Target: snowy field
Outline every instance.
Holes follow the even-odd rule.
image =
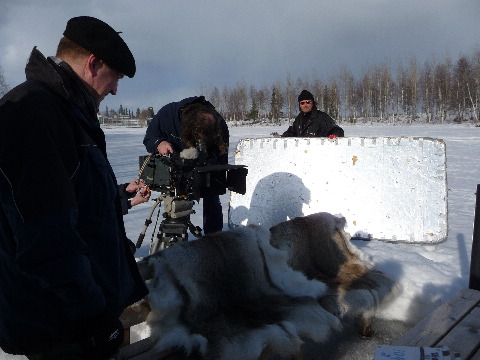
[[[409,325],[418,321],[429,312],[460,289],[468,286],[476,186],[480,181],[480,166],[476,163],[480,157],[480,129],[472,125],[424,125],[402,126],[378,125],[350,125],[340,124],[345,130],[346,136],[359,137],[428,137],[442,139],[446,142],[447,160],[448,204],[448,239],[440,244],[430,245],[398,244],[376,241],[354,241],[354,244],[371,257],[377,268],[399,282],[403,291],[396,300],[378,314],[383,322],[384,331],[388,331],[388,324],[405,323]],[[146,128],[105,128],[109,157],[119,182],[128,182],[137,176],[139,166],[138,156],[146,154],[142,141]],[[281,127],[263,126],[246,126],[238,127],[230,126],[230,162],[233,163],[233,154],[239,139],[267,137],[274,131],[281,133],[286,129],[286,125]],[[135,243],[153,203],[151,202],[134,207],[125,218],[127,233],[130,239]],[[153,224],[148,229],[142,248],[136,252],[139,257],[147,255]],[[191,218],[193,225],[202,226],[202,204],[195,204],[196,213]],[[224,230],[228,230],[228,194],[221,197],[224,210]],[[25,359],[21,356],[10,356],[0,352],[0,359]],[[360,359],[359,354],[335,358],[337,359]],[[373,352],[368,348],[369,355],[365,355],[365,359],[372,358]],[[380,344],[383,338],[375,340]]]

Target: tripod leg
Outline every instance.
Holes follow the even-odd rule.
[[[151,223],[151,219],[154,212],[157,206],[161,203],[162,199],[159,195],[152,207],[148,216],[145,221],[144,227],[141,232],[137,241],[136,246],[137,249],[141,247],[146,231],[148,227]]]
[[[164,248],[164,245],[162,241],[162,235],[159,231],[159,233],[157,233],[156,240],[153,245],[153,246],[150,250],[150,255],[155,253]]]
[[[193,224],[190,220],[188,223],[188,227],[190,231],[194,236],[198,238],[202,237],[202,229],[198,226],[193,225]]]

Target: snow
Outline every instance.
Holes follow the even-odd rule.
[[[368,255],[378,268],[400,283],[402,290],[398,298],[377,315],[384,321],[378,331],[390,331],[389,326],[395,327],[398,323],[410,325],[418,321],[434,308],[450,297],[461,288],[468,287],[476,187],[480,180],[480,166],[476,163],[480,156],[480,128],[473,125],[352,125],[340,124],[345,130],[346,136],[361,137],[430,137],[444,140],[446,144],[447,160],[448,206],[448,235],[446,241],[433,245],[405,244],[376,241],[354,241],[355,245]],[[128,182],[137,177],[139,166],[138,156],[146,154],[142,141],[146,128],[105,128],[109,157],[119,182]],[[239,139],[267,137],[273,132],[284,132],[285,126],[230,126],[230,162],[233,163],[233,154]],[[153,202],[135,206],[125,218],[127,234],[132,241],[136,242]],[[142,257],[148,254],[149,243],[154,223],[148,229],[142,248],[138,250],[136,256]],[[194,225],[202,226],[202,204],[195,204],[194,209],[196,213],[190,217]],[[224,210],[224,230],[228,230],[228,194],[221,197]],[[25,357],[7,355],[0,352],[0,360],[26,359]],[[370,359],[374,352],[369,348]],[[361,359],[355,356],[351,359]]]

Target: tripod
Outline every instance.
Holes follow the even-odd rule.
[[[190,219],[190,215],[196,213],[193,209],[194,200],[189,200],[183,196],[174,196],[173,193],[161,193],[154,203],[145,222],[136,244],[137,249],[141,247],[148,227],[152,222],[151,218],[156,209],[163,200],[165,212],[163,214],[164,219],[160,224],[159,228],[154,241],[155,230],[153,231],[149,252],[150,255],[169,247],[179,242],[188,241],[188,230],[198,238],[202,236],[200,227],[193,225]],[[157,220],[160,212],[159,208],[157,216]]]

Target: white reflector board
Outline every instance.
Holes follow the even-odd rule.
[[[437,243],[447,238],[447,202],[446,151],[444,140],[430,138],[386,137],[370,138],[348,137],[335,139],[321,138],[272,138],[244,139],[238,143],[235,155],[235,164],[247,165],[248,169],[246,195],[231,192],[229,215],[229,226],[259,224],[269,227],[286,220],[319,212],[327,212],[345,217],[347,221],[346,231],[354,238],[373,239],[419,243]]]

